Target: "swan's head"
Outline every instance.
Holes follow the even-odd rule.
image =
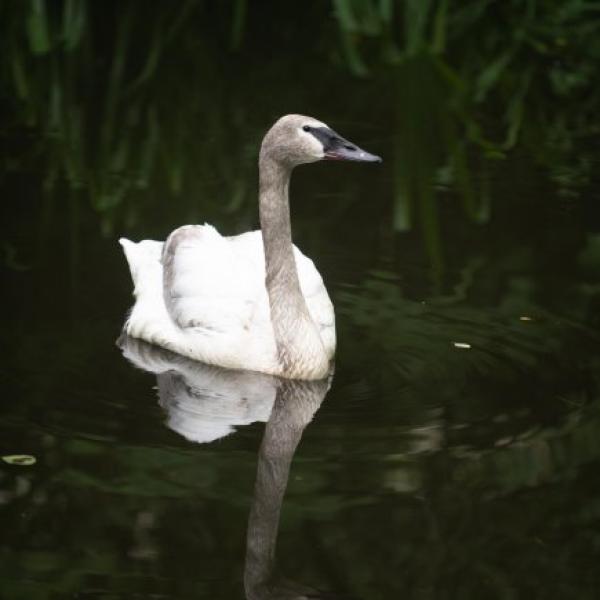
[[[261,147],[261,157],[269,158],[290,167],[301,164],[315,162],[321,160],[344,160],[366,162],[383,162],[380,157],[367,152],[345,139],[325,124],[310,117],[299,115],[286,115],[278,120],[266,134]]]

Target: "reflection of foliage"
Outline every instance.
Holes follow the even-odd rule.
[[[346,587],[359,597],[370,597],[371,581],[380,581],[382,598],[433,587],[467,586],[475,597],[527,589],[534,580],[541,595],[540,575],[560,564],[562,597],[574,597],[588,585],[576,582],[578,554],[592,549],[598,512],[595,494],[586,492],[585,469],[600,461],[598,401],[586,379],[585,337],[578,326],[557,323],[554,315],[534,304],[535,286],[510,285],[494,309],[476,308],[473,296],[483,303],[484,271],[497,275],[503,269],[480,261],[471,264],[452,293],[420,303],[407,299],[387,274],[369,277],[359,290],[348,288],[336,294],[340,329],[339,370],[354,371],[375,388],[363,418],[355,420],[342,392],[340,413],[327,419],[327,402],[307,433],[294,462],[283,512],[280,556],[284,570],[293,578],[323,582],[323,587]],[[2,525],[8,550],[2,556],[1,595],[13,598],[46,598],[50,588],[62,596],[90,588],[133,596],[151,587],[165,597],[234,596],[241,585],[244,538],[260,427],[248,428],[213,446],[195,447],[162,430],[162,414],[155,402],[152,378],[130,368],[112,347],[111,323],[100,322],[25,336],[7,339],[17,351],[18,396],[26,400],[11,408],[18,421],[1,422],[4,442],[38,457],[38,464],[24,472],[10,471],[1,482],[5,507]],[[580,261],[593,282],[597,280],[594,240],[582,249]],[[583,290],[572,318],[585,323],[587,290]],[[390,563],[403,576],[386,579],[379,565]],[[471,350],[456,349],[451,341],[470,341]],[[536,320],[518,321],[523,314]]]
[[[364,329],[367,337],[360,342],[367,344],[365,355],[379,356],[380,352],[398,359],[390,365],[405,376],[414,377],[422,369],[429,369],[448,361],[470,366],[484,373],[488,370],[498,372],[513,365],[518,369],[531,368],[537,363],[542,364],[548,355],[559,354],[565,338],[581,336],[584,330],[575,324],[562,324],[560,320],[538,307],[521,305],[521,310],[515,311],[513,305],[507,310],[476,309],[451,298],[430,299],[421,303],[404,299],[396,281],[381,279],[368,279],[361,284],[359,293],[349,291],[338,294],[341,312],[350,318],[353,324]],[[460,353],[460,346],[467,343],[470,351]]]
[[[592,554],[599,508],[595,493],[586,493],[594,479],[579,473],[600,459],[600,419],[597,400],[570,409],[567,416],[540,427],[536,418],[522,418],[529,426],[514,428],[510,421],[487,422],[484,447],[472,443],[477,423],[477,408],[466,419],[476,424],[457,428],[465,414],[447,424],[431,446],[416,445],[417,433],[409,427],[390,429],[347,421],[313,422],[293,464],[283,517],[283,533],[278,554],[286,571],[334,587],[347,587],[358,597],[369,597],[373,581],[380,581],[381,597],[391,597],[427,586],[448,589],[455,586],[492,593],[527,589],[532,582],[540,595],[546,590],[542,574],[549,568],[561,568],[561,597],[570,598],[590,586],[589,580],[578,581],[578,555],[587,549]],[[150,586],[160,597],[235,597],[242,569],[244,537],[255,466],[255,451],[261,430],[255,430],[250,446],[243,432],[217,445],[197,448],[171,437],[156,446],[147,443],[155,423],[150,411],[128,423],[140,440],[132,444],[120,420],[136,406],[151,402],[150,377],[144,385],[146,396],[138,401],[118,396],[118,380],[113,388],[123,407],[112,407],[107,400],[102,423],[86,416],[98,413],[98,398],[77,398],[92,403],[81,409],[82,423],[73,409],[63,413],[60,406],[39,406],[46,413],[43,427],[30,427],[20,442],[40,456],[39,470],[11,471],[3,479],[5,551],[2,555],[0,591],[9,598],[47,598],[49,589],[64,596],[86,589],[101,589],[114,594],[143,594]],[[391,565],[401,577],[383,577]],[[460,375],[446,384],[460,384]],[[441,428],[436,416],[431,426]],[[572,527],[584,534],[572,536]],[[489,442],[499,433],[496,446]],[[385,443],[374,453],[374,444]]]
[[[394,273],[373,273],[355,286],[346,286],[334,295],[338,313],[346,318],[339,324],[350,328],[340,332],[341,347],[338,360],[348,368],[358,360],[362,371],[381,373],[380,392],[391,398],[405,398],[399,381],[410,382],[409,394],[413,395],[417,386],[423,400],[432,405],[442,401],[456,404],[456,416],[462,412],[461,405],[474,406],[486,403],[507,410],[511,407],[518,409],[523,406],[513,390],[517,387],[528,397],[528,402],[547,402],[549,395],[556,400],[577,390],[585,399],[593,385],[594,357],[600,338],[595,310],[600,296],[600,278],[591,272],[588,283],[564,283],[561,295],[540,304],[540,299],[549,297],[552,290],[546,291],[542,283],[523,276],[515,266],[493,264],[477,259],[462,271],[462,276],[449,295],[428,297],[420,302],[405,296]],[[582,264],[600,265],[592,238],[580,255]],[[503,278],[502,293],[498,294],[499,277]],[[488,289],[490,275],[497,286]],[[378,366],[382,360],[387,367],[383,370]],[[589,353],[590,360],[580,360]]]

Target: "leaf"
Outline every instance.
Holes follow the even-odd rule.
[[[30,466],[36,464],[37,460],[34,456],[28,455],[6,455],[2,456],[2,460],[7,463],[12,465],[23,466]]]

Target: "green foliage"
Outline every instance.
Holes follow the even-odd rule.
[[[215,65],[208,57],[213,51],[208,40],[205,48],[194,48],[195,60],[188,54],[185,69],[169,74],[169,67],[163,64],[166,55],[179,52],[197,38],[189,20],[190,12],[199,9],[199,2],[187,2],[169,9],[152,13],[143,25],[134,18],[141,5],[130,1],[120,13],[110,39],[100,37],[92,25],[98,8],[85,1],[63,3],[59,11],[48,11],[44,0],[30,4],[30,13],[11,10],[4,55],[12,64],[12,76],[7,83],[14,91],[18,120],[44,134],[45,187],[46,193],[63,194],[65,179],[68,193],[88,198],[92,206],[100,215],[103,231],[110,232],[116,223],[133,227],[153,201],[149,190],[159,182],[173,198],[188,193],[192,177],[209,187],[218,175],[227,182],[220,194],[233,199],[230,204],[220,201],[222,211],[231,211],[244,201],[247,182],[247,147],[257,146],[253,135],[240,145],[217,147],[225,141],[229,114],[222,110],[223,81],[216,76]],[[188,219],[198,219],[197,203],[211,201],[199,194],[195,185],[196,200],[188,208]],[[22,35],[18,22],[27,18],[29,37]],[[238,115],[236,126],[243,125],[243,115]],[[178,99],[177,110],[173,110],[173,97]]]
[[[62,179],[79,200],[86,197],[101,216],[103,231],[135,227],[144,212],[159,213],[165,196],[184,200],[186,219],[218,218],[244,206],[247,222],[253,213],[256,151],[266,120],[228,101],[231,96],[243,96],[252,85],[279,85],[279,76],[256,84],[231,67],[218,68],[220,62],[251,55],[257,45],[252,23],[266,18],[261,9],[238,0],[212,15],[201,1],[190,0],[181,4],[148,8],[135,1],[125,3],[109,32],[92,27],[92,23],[115,8],[67,0],[51,7],[45,0],[37,0],[4,10],[2,76],[6,88],[13,96],[17,123],[35,128],[47,137],[33,153],[44,160],[46,193],[65,194]],[[484,0],[457,5],[444,0],[334,0],[311,8],[318,22],[333,18],[339,33],[339,43],[326,26],[317,31],[319,53],[343,57],[339,67],[363,78],[363,82],[346,83],[351,89],[378,84],[388,90],[380,110],[393,118],[392,152],[388,159],[393,166],[393,228],[401,233],[420,223],[435,278],[440,279],[444,266],[439,210],[439,181],[456,191],[468,219],[485,224],[492,212],[488,186],[473,173],[493,169],[493,163],[520,145],[537,159],[564,196],[575,196],[589,183],[593,160],[580,144],[600,131],[597,107],[600,101],[593,77],[600,65],[599,22],[594,5],[580,1],[516,0],[499,4]],[[222,23],[231,29],[224,38],[209,32]],[[148,15],[143,24],[135,17],[141,9]],[[323,68],[324,81],[336,66]],[[473,162],[473,152],[479,151],[483,159]],[[223,72],[234,84],[225,84]]]
[[[575,195],[588,184],[592,166],[589,155],[581,155],[580,140],[590,140],[600,132],[600,93],[593,80],[600,69],[600,24],[597,7],[582,1],[515,0],[501,3],[482,1],[453,5],[445,0],[433,1],[409,0],[377,3],[366,0],[340,0],[334,3],[347,66],[357,76],[364,76],[382,62],[391,66],[385,74],[394,84],[396,121],[394,143],[395,206],[394,227],[401,232],[411,228],[417,213],[435,273],[443,266],[438,212],[433,194],[436,171],[445,168],[463,200],[466,216],[482,223],[489,218],[489,199],[485,188],[476,189],[467,150],[473,145],[482,149],[489,158],[499,158],[520,144],[545,167],[563,195]],[[391,51],[375,52],[370,41],[374,38]]]

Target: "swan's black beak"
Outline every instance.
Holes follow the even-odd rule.
[[[381,163],[383,158],[365,151],[354,144],[345,139],[334,131],[325,127],[311,127],[309,131],[313,135],[322,143],[324,151],[324,158],[327,160],[343,160],[365,162],[374,162]]]

